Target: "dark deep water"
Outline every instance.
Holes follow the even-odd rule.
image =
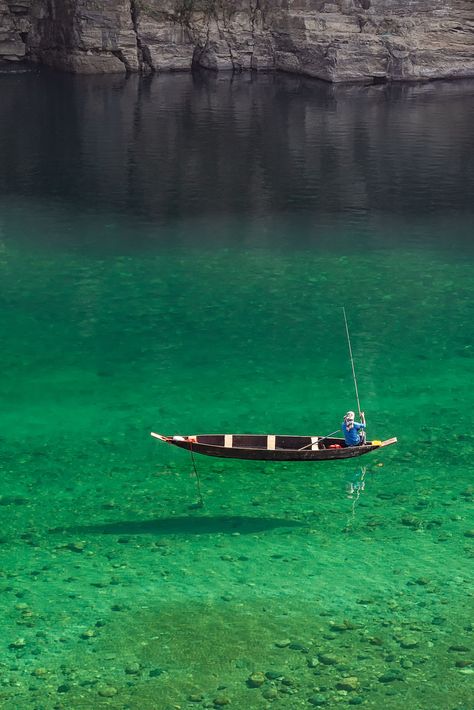
[[[384,86],[333,86],[288,76],[170,75],[151,78],[87,77],[32,72],[0,75],[0,353],[2,414],[0,468],[0,602],[2,621],[0,704],[1,708],[134,708],[148,710],[195,707],[302,708],[314,706],[468,710],[472,709],[473,639],[472,391],[473,373],[474,81]],[[400,444],[352,463],[282,465],[197,458],[206,505],[198,510],[191,462],[185,453],[152,441],[148,433],[262,432],[328,434],[355,403],[341,305],[348,311],[361,398],[372,439],[398,435]]]
[[[371,247],[399,246],[407,243],[443,247],[442,238],[428,240],[425,224],[454,228],[452,245],[468,247],[472,214],[474,133],[472,126],[474,83],[465,81],[375,86],[337,86],[291,77],[228,77],[172,75],[146,80],[103,77],[74,78],[66,75],[26,74],[2,77],[1,141],[2,172],[0,178],[2,198],[21,208],[23,198],[36,202],[45,219],[54,210],[63,212],[65,220],[109,215],[122,222],[111,226],[99,241],[114,248],[155,248],[179,228],[181,238],[199,247],[188,227],[191,220],[219,245],[236,243],[228,232],[230,220],[242,220],[240,246],[251,229],[251,245],[260,236],[259,247],[282,242],[278,226],[287,221],[300,223],[290,241],[304,247],[324,246],[329,232],[358,230]],[[77,238],[61,236],[61,244],[77,246]],[[37,243],[40,239],[34,225],[31,230]],[[124,223],[134,235],[123,233]]]

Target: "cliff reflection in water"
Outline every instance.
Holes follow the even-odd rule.
[[[30,74],[2,76],[2,101],[0,107],[0,191],[5,196],[51,199],[66,206],[138,216],[153,224],[207,215],[252,215],[258,217],[279,214],[310,216],[314,223],[330,224],[341,217],[358,222],[388,213],[400,219],[407,214],[425,216],[467,211],[474,188],[474,174],[469,160],[473,150],[474,80],[411,85],[332,86],[313,80],[276,75],[254,77],[208,74],[155,76],[151,78],[79,77],[36,71]]]

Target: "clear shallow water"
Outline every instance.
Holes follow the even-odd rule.
[[[146,82],[30,74],[2,77],[0,204],[2,327],[2,456],[0,596],[4,626],[1,699],[4,707],[153,708],[189,707],[230,700],[233,707],[311,707],[309,700],[332,707],[359,703],[378,708],[472,707],[472,395],[473,357],[472,334],[472,117],[474,84],[465,82],[407,87],[333,87],[286,77],[221,79],[169,76]],[[225,431],[329,433],[355,403],[340,305],[348,310],[362,402],[374,438],[398,435],[400,444],[366,459],[365,489],[348,496],[347,485],[360,483],[360,468],[352,463],[276,465],[197,459],[206,506],[195,510],[196,491],[187,454],[156,443],[147,434]],[[259,689],[245,683],[254,670],[271,675]]]

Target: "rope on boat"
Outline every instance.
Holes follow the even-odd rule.
[[[199,474],[195,462],[193,447],[193,443],[190,441],[190,446],[189,450],[190,450],[192,464],[196,478],[197,487],[198,495],[198,507],[204,507],[204,501],[202,495]]]

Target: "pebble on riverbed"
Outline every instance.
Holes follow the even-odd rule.
[[[392,669],[381,675],[378,679],[380,683],[389,683],[397,681],[404,681],[404,677],[401,671],[394,669]]]
[[[291,639],[283,639],[275,642],[275,646],[279,648],[284,648],[290,646],[291,642]]]
[[[25,647],[26,643],[26,642],[24,638],[19,638],[10,644],[9,647],[12,649],[21,649]]]
[[[324,653],[320,653],[319,655],[318,653],[318,659],[322,664],[327,665],[336,665],[340,663],[341,662],[339,658],[333,655]]]
[[[81,633],[80,638],[84,640],[86,640],[92,638],[96,636],[96,631],[92,629],[88,629]]]
[[[44,678],[48,673],[47,669],[43,667],[39,667],[32,671],[31,675],[37,678]]]
[[[359,685],[359,681],[357,677],[353,676],[349,676],[344,678],[337,682],[336,687],[338,690],[353,691],[357,690]]]
[[[129,675],[135,675],[139,674],[141,670],[141,665],[137,662],[133,662],[128,664],[125,668],[125,673]]]
[[[267,700],[275,700],[278,696],[278,692],[276,688],[272,687],[270,687],[265,690],[262,694],[263,698]]]
[[[85,549],[87,544],[85,541],[74,541],[76,542],[67,543],[66,548],[67,549],[74,552],[80,553],[84,552]]]
[[[423,521],[419,518],[416,517],[412,515],[406,514],[408,515],[404,515],[401,519],[401,523],[404,525],[413,529],[417,529],[421,527],[423,525]]]
[[[264,684],[266,679],[264,673],[260,671],[256,671],[249,676],[247,680],[247,684],[249,687],[256,688],[260,687]]]
[[[419,644],[418,640],[416,638],[412,637],[404,637],[399,640],[400,646],[404,649],[411,649],[416,648]]]
[[[204,699],[204,695],[201,693],[195,692],[190,694],[189,693],[187,700],[190,702],[196,703],[200,703]]]
[[[109,698],[114,697],[118,692],[116,688],[112,686],[101,686],[98,690],[98,694],[102,697]]]

